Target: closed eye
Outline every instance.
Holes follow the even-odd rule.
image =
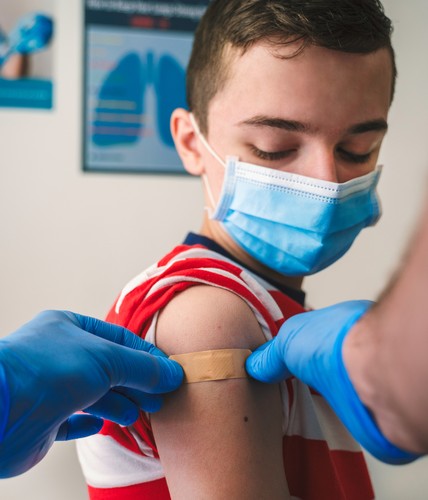
[[[369,161],[372,155],[372,152],[371,152],[364,154],[358,154],[352,153],[343,149],[340,148],[336,151],[347,161],[357,164],[361,164],[365,163]]]
[[[254,154],[259,158],[266,161],[274,161],[283,159],[289,156],[294,152],[295,152],[295,149],[285,150],[283,151],[267,152],[259,149],[254,146],[250,146],[253,153]]]

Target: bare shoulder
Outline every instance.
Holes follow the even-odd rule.
[[[261,384],[247,378],[185,384],[177,391],[166,396],[162,410],[152,415],[151,422],[158,450],[171,495],[173,499],[203,498],[207,500],[221,500],[225,498],[244,498],[249,500],[289,498],[283,463],[282,436],[282,405],[278,386]],[[168,354],[177,354],[204,350],[228,348],[254,348],[264,342],[264,336],[253,312],[244,300],[232,292],[219,288],[198,285],[180,293],[160,312],[157,325],[157,345]]]
[[[266,340],[253,312],[242,298],[230,291],[217,287],[202,285],[192,287],[180,293],[160,312],[156,331],[157,345],[169,354],[179,354],[187,352],[212,349],[233,348],[245,348],[254,349]]]

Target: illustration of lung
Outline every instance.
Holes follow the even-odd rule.
[[[155,82],[154,81],[157,97],[156,109],[157,119],[157,128],[160,139],[166,145],[170,147],[174,147],[174,145],[170,130],[170,119],[172,111],[178,107],[187,107],[186,101],[185,80],[185,70],[175,58],[167,54],[161,56],[157,62]]]
[[[105,146],[132,145],[140,140],[144,127],[144,96],[147,83],[147,77],[144,64],[137,53],[133,52],[125,55],[106,77],[100,88],[95,113],[92,130],[92,142],[98,146]]]

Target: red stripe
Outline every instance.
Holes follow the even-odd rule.
[[[285,436],[283,445],[284,465],[291,494],[306,500],[372,500],[374,495],[362,452],[330,451],[326,441],[305,439],[300,436]]]
[[[363,498],[374,499],[374,494],[370,478],[366,463],[363,454],[360,452],[355,452],[335,450],[331,450],[330,453],[338,476],[343,484],[346,485],[347,499],[352,500],[359,500]],[[362,496],[362,491],[366,492],[366,497]]]
[[[88,491],[90,500],[147,500],[169,500],[171,499],[165,478],[164,478],[146,483],[117,488],[95,488],[88,485]]]
[[[304,307],[283,293],[277,290],[269,290],[269,292],[272,297],[278,305],[284,317],[282,321],[283,322],[295,315],[301,313],[305,312]]]

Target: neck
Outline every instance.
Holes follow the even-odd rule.
[[[285,276],[267,267],[256,260],[235,243],[235,241],[224,231],[219,222],[211,220],[205,215],[202,227],[200,233],[204,236],[208,237],[214,241],[228,252],[239,261],[243,263],[247,268],[256,272],[266,278],[297,290],[301,290],[302,286],[303,278],[302,276]]]

